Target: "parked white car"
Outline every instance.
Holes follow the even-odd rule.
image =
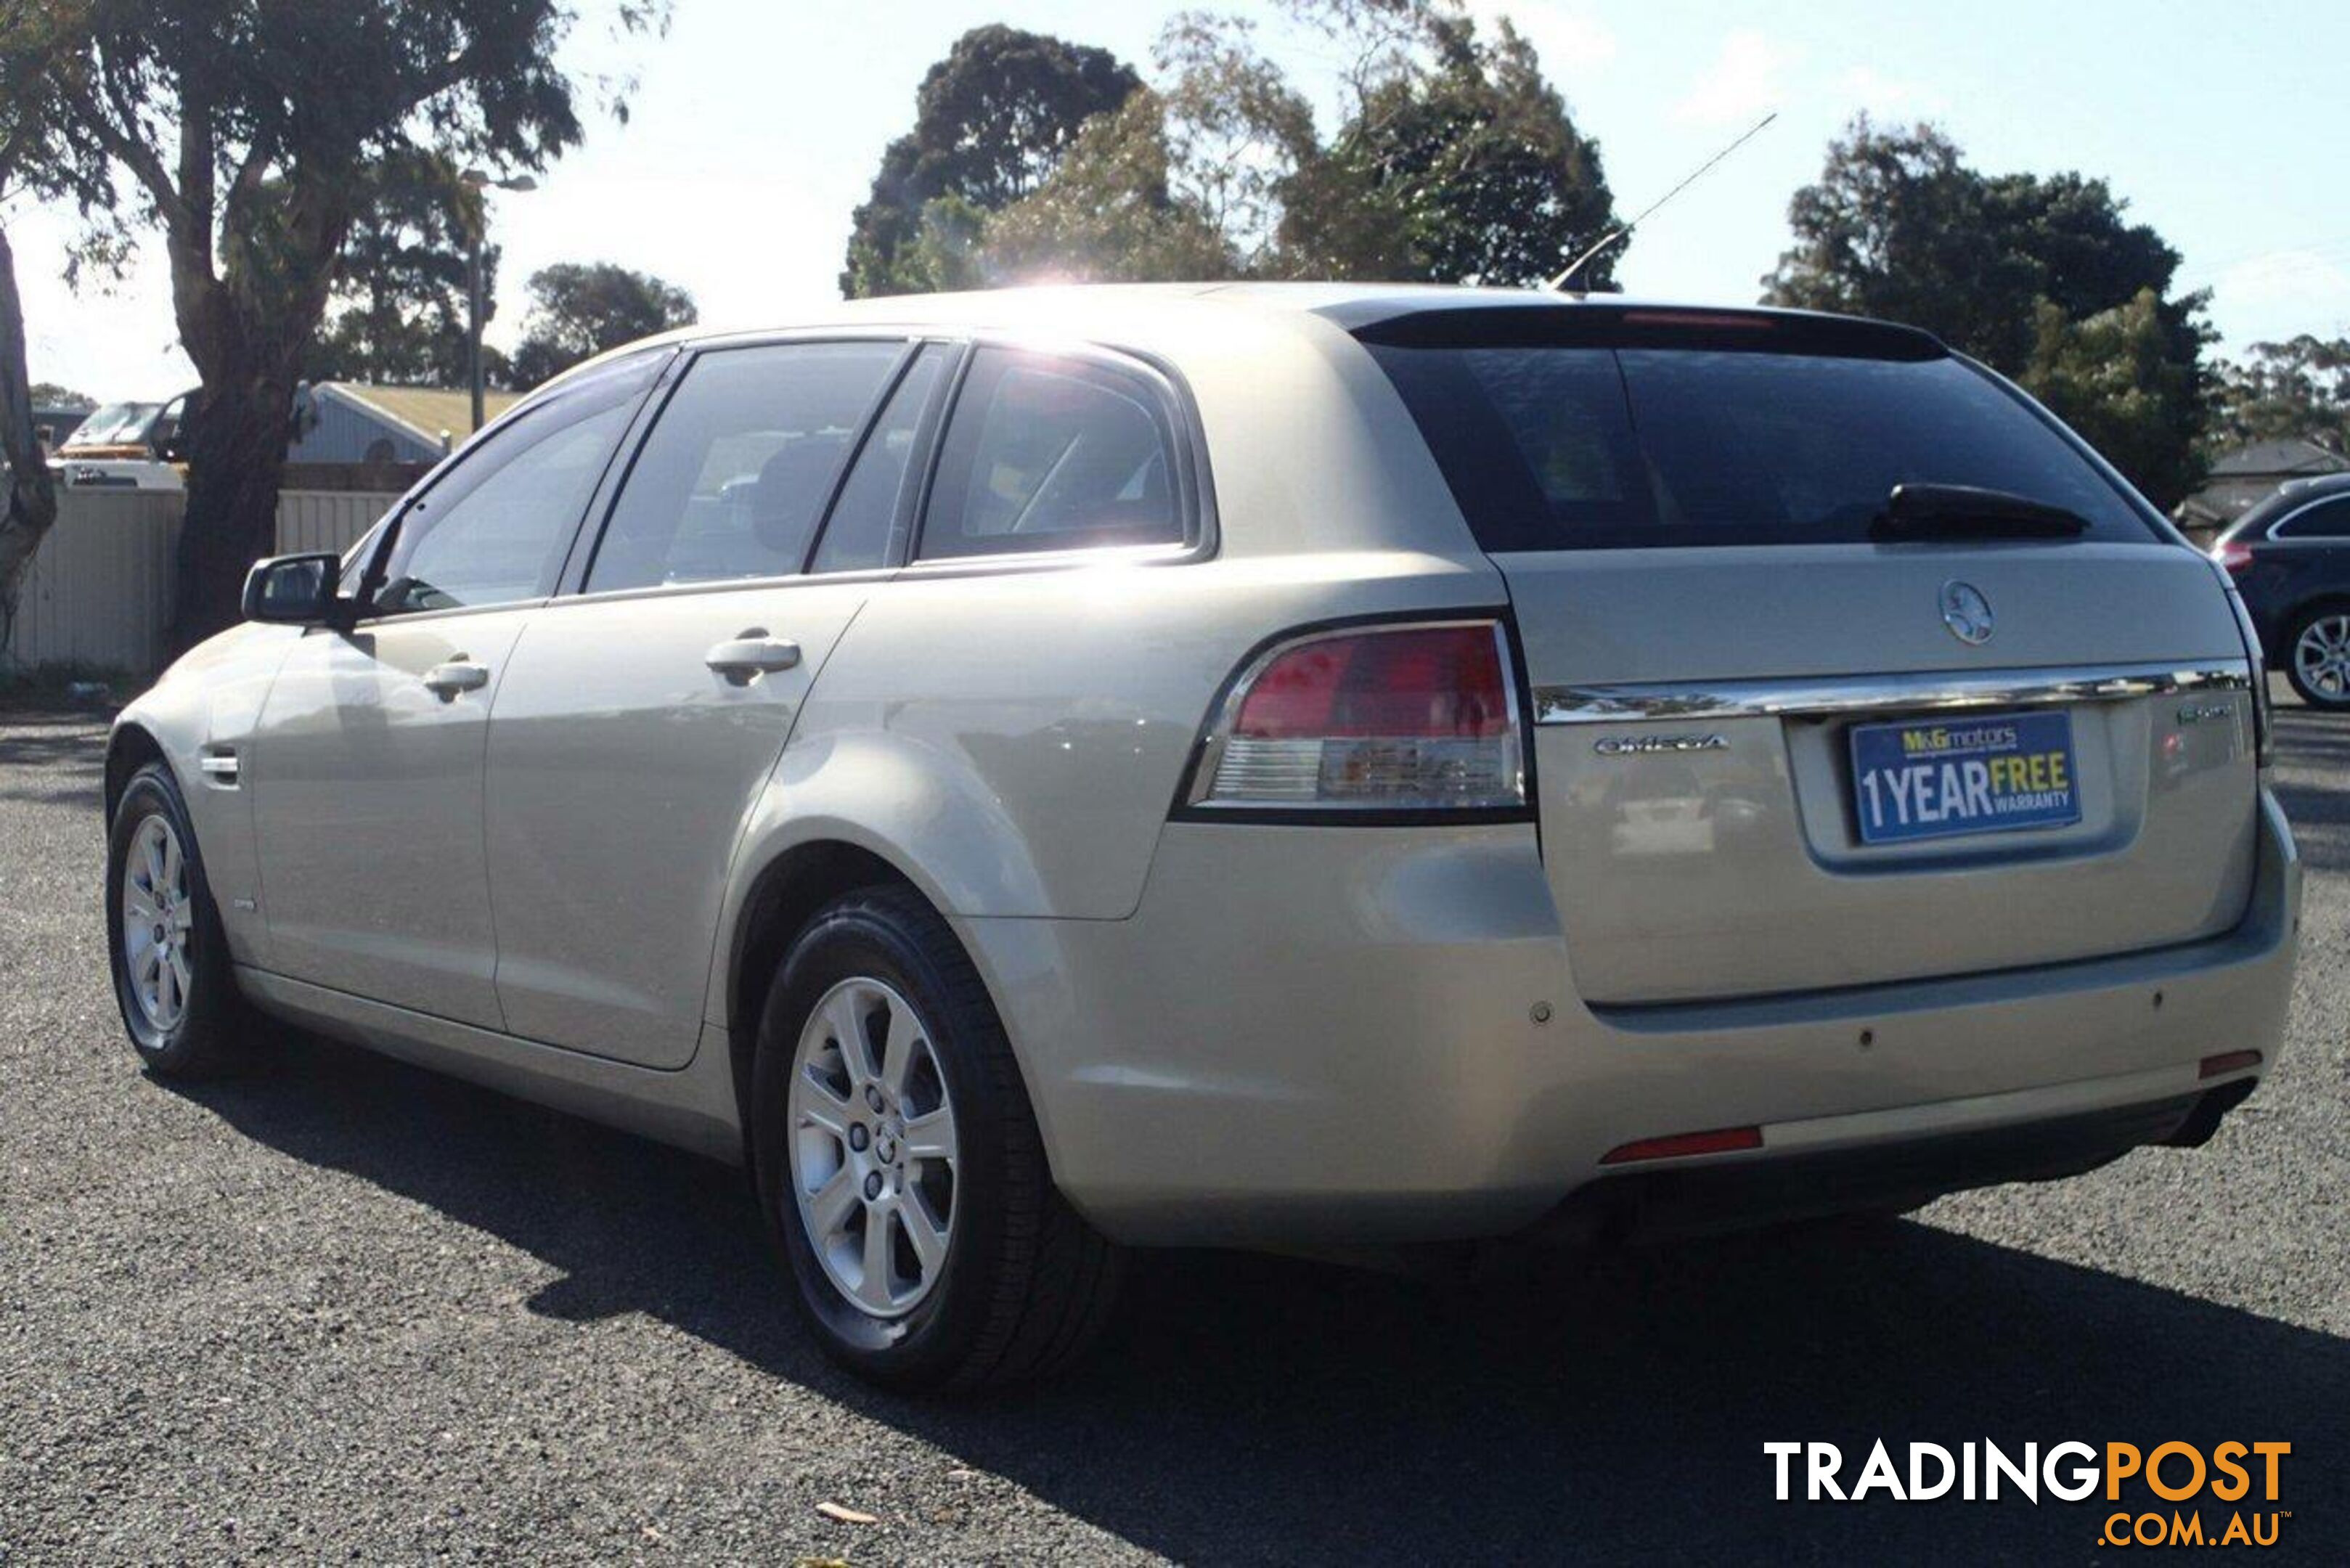
[[[1665,1230],[1915,1204],[1954,1188],[2081,1171],[2145,1143],[2199,1143],[2275,1062],[2294,963],[2299,865],[2263,772],[2263,674],[2223,578],[2090,451],[2015,389],[1911,329],[1829,317],[1452,289],[1299,286],[1107,288],[866,302],[777,333],[678,337],[609,355],[531,398],[432,474],[348,557],[288,557],[255,568],[245,624],[188,655],[121,716],[108,755],[109,919],[123,1017],[154,1071],[213,1071],[245,1046],[256,1009],[750,1167],[815,1334],[850,1366],[900,1386],[1034,1375],[1077,1351],[1104,1314],[1124,1246],[1204,1243],[1324,1250]]]

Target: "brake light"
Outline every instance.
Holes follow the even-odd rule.
[[[1262,655],[1234,681],[1204,738],[1185,802],[1194,807],[1338,810],[1522,809],[1525,804],[1523,742],[1506,641],[1498,622],[1479,620],[1352,628],[1304,635]]]
[[[2226,571],[2231,575],[2241,573],[2252,564],[2254,557],[2250,546],[2240,542],[2229,541],[2217,545],[2212,552],[2212,558]]]
[[[2255,766],[2265,769],[2273,762],[2273,726],[2264,655],[2257,628],[2220,556],[2213,556],[2215,571],[2238,628],[2248,660],[2253,714]]]

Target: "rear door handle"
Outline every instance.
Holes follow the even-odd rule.
[[[490,673],[486,667],[468,661],[468,656],[461,654],[427,670],[422,677],[422,684],[446,702],[452,702],[459,693],[479,690],[487,684]]]
[[[801,649],[795,641],[771,637],[764,628],[753,628],[711,648],[705,655],[705,665],[735,686],[743,686],[763,674],[793,669],[801,662]]]

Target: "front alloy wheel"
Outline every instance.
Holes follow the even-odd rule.
[[[142,817],[134,831],[120,878],[120,957],[133,1005],[157,1034],[168,1034],[184,1019],[194,981],[188,951],[194,910],[188,888],[186,857],[171,820],[159,813]]]
[[[186,804],[168,766],[157,762],[137,771],[124,785],[110,825],[104,895],[110,968],[119,1006],[131,1043],[150,1069],[168,1076],[200,1076],[236,1067],[248,1056],[257,1023],[237,991],[220,920]]]

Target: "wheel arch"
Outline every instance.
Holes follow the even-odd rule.
[[[140,722],[127,720],[117,723],[109,739],[103,771],[103,798],[106,821],[110,824],[128,783],[137,772],[153,763],[161,763],[172,773],[175,784],[180,783],[164,747],[155,734]]]

